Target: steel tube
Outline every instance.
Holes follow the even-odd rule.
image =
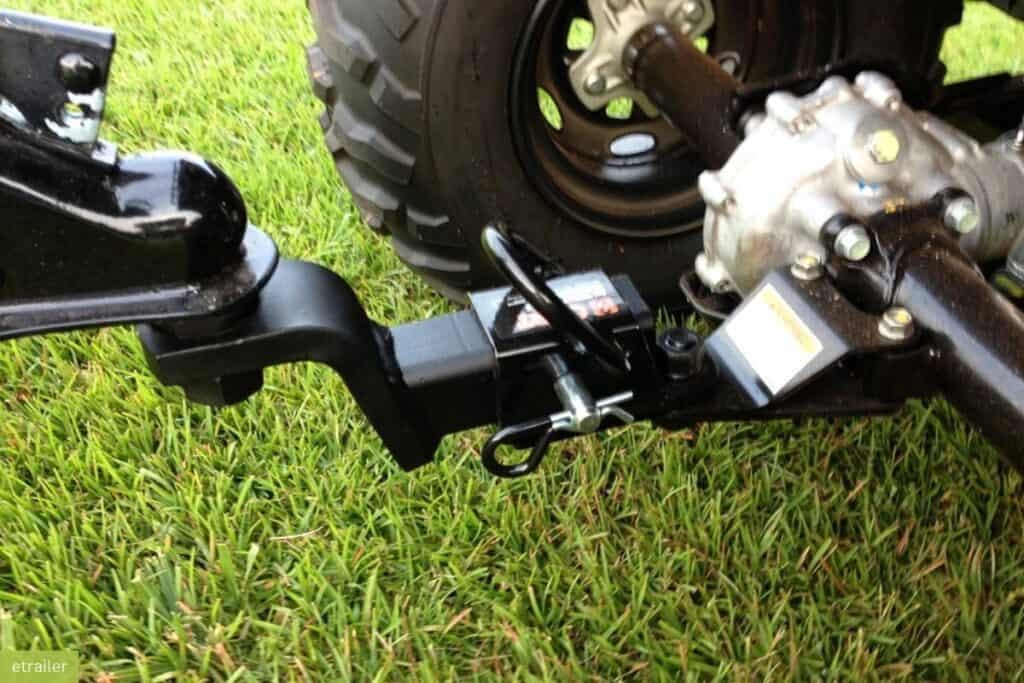
[[[643,27],[633,36],[624,54],[623,65],[638,89],[644,92],[669,120],[686,135],[698,150],[706,166],[711,169],[722,168],[740,144],[741,139],[735,128],[736,98],[739,82],[715,61],[702,52],[676,27],[666,22],[656,22]]]
[[[940,383],[949,401],[970,421],[1019,469],[1024,470],[1024,445],[1020,439],[1024,434],[1024,314],[991,287],[974,265],[960,255],[942,248],[925,247],[911,253],[903,262],[905,269],[896,291],[896,300],[912,313],[918,325],[930,331],[935,352],[933,359]]]
[[[1024,313],[989,284],[983,273],[959,245],[956,236],[943,226],[939,210],[931,206],[875,217],[869,224],[879,249],[868,263],[855,265],[856,280],[844,281],[860,294],[854,296],[864,303],[866,294],[872,307],[902,307],[911,313],[915,327],[924,334],[922,340],[931,350],[928,371],[932,372],[937,385],[952,405],[1019,469],[1024,472],[1024,366]]]

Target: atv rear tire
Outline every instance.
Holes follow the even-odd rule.
[[[321,122],[338,170],[369,227],[389,236],[399,257],[445,295],[460,300],[465,291],[495,284],[499,279],[480,251],[479,233],[487,222],[500,217],[539,249],[574,270],[598,266],[614,273],[628,272],[653,302],[678,301],[677,277],[692,265],[701,243],[701,206],[693,188],[694,170],[679,166],[681,152],[666,160],[649,160],[651,186],[617,185],[605,167],[590,176],[547,164],[553,149],[532,149],[549,144],[530,118],[541,120],[535,79],[538,57],[532,41],[545,22],[586,4],[583,0],[310,0],[318,41],[308,52],[310,75],[316,95],[327,105]],[[715,0],[718,23],[710,39],[711,49],[744,51],[740,75],[747,80],[760,80],[840,60],[893,64],[920,83],[940,83],[945,73],[938,56],[945,29],[960,20],[961,0],[890,0],[883,4],[833,0]]]

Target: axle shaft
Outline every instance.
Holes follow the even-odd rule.
[[[706,166],[711,169],[719,169],[725,164],[742,141],[735,127],[738,80],[721,68],[718,63],[699,50],[679,29],[667,22],[657,22],[646,25],[632,37],[623,56],[624,69],[638,89],[644,92],[669,120],[686,135],[698,150]]]

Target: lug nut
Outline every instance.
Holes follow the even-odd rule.
[[[584,88],[587,93],[593,96],[598,96],[604,94],[607,89],[607,80],[600,72],[594,72],[587,77],[584,84]]]
[[[951,201],[946,208],[944,215],[944,224],[950,229],[962,235],[967,235],[975,231],[980,226],[981,218],[976,202],[970,197],[960,197]]]
[[[683,3],[681,10],[684,20],[694,23],[700,22],[704,17],[704,9],[701,3],[694,0],[688,0]]]
[[[823,277],[824,271],[821,260],[813,254],[805,254],[798,257],[792,266],[791,271],[794,277],[801,280],[808,281],[813,281]]]
[[[879,324],[879,331],[884,338],[894,341],[906,341],[913,337],[915,330],[915,325],[913,316],[907,309],[900,307],[894,307],[885,312]]]
[[[862,225],[850,225],[840,231],[834,243],[835,252],[843,258],[850,261],[857,262],[863,261],[871,252],[872,246],[870,234]]]

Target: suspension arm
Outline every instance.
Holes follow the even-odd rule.
[[[1019,440],[1024,423],[1024,314],[992,287],[976,264],[965,254],[942,221],[939,209],[935,205],[904,212],[878,215],[867,225],[878,248],[874,256],[855,266],[836,260],[839,284],[870,308],[883,310],[898,306],[910,312],[930,351],[926,365],[935,373],[940,389],[950,402],[1018,467],[1024,471],[1024,451]]]

